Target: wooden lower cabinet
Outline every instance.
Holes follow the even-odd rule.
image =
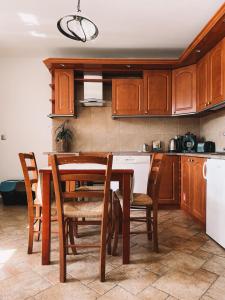
[[[162,177],[161,185],[159,195],[159,204],[162,205],[179,205],[180,183],[179,185],[180,169],[180,157],[175,155],[168,155],[166,156],[165,165],[166,163]]]
[[[183,156],[181,159],[181,208],[189,213],[204,224],[205,224],[206,212],[206,181],[203,176],[203,167],[205,160],[204,158],[195,157],[187,156]]]

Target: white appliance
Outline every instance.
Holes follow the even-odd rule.
[[[207,187],[206,210],[206,233],[220,245],[225,248],[225,230],[224,232],[225,226],[225,160],[213,159],[208,159],[206,163],[206,175],[205,177],[207,181]]]
[[[133,193],[146,193],[147,191],[147,183],[150,166],[150,155],[143,156],[133,155],[126,156],[122,155],[114,155],[113,158],[113,168],[116,169],[132,169],[135,171],[134,172]],[[113,182],[111,183],[111,187],[114,191],[115,190],[119,188],[119,186],[117,182]]]

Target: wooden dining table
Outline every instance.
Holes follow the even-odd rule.
[[[122,260],[123,264],[129,264],[130,260],[130,203],[131,187],[131,183],[133,179],[133,175],[134,171],[131,169],[116,169],[116,167],[113,167],[111,178],[111,182],[118,182],[120,191],[123,196],[123,203],[122,234]],[[50,167],[46,167],[39,170],[39,172],[41,179],[42,205],[42,265],[46,265],[50,264],[51,242],[51,189],[52,173]],[[79,174],[83,169],[79,169],[71,166],[69,170],[61,168],[60,170],[60,174],[64,174],[68,173]],[[87,173],[96,173],[103,174],[105,170],[99,169],[85,169]]]

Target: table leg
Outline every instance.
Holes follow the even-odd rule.
[[[51,174],[47,173],[43,173],[42,176],[43,176],[42,181],[42,265],[46,265],[50,264],[50,256],[51,226],[51,205],[50,190],[51,178]]]
[[[129,264],[130,260],[130,191],[131,193],[130,186],[130,175],[128,174],[124,174],[123,177],[123,225],[122,223],[123,231],[123,264]]]

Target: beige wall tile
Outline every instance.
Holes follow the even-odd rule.
[[[225,131],[225,110],[221,110],[221,111],[211,113],[210,115],[201,118],[200,121],[200,133],[205,139],[206,140],[214,141],[216,144],[216,151],[223,151],[225,147],[225,137],[223,134]]]
[[[95,108],[85,108],[79,107],[78,119],[69,119],[69,126],[75,135],[71,147],[71,151],[139,151],[143,142],[152,145],[152,140],[161,140],[164,151],[167,151],[169,140],[176,135],[181,134],[185,134],[188,130],[199,136],[199,123],[198,119],[188,118],[132,118],[112,119],[111,114],[111,107]],[[55,130],[63,120],[61,119],[54,119],[52,127],[53,143],[53,150],[56,150],[54,135],[55,137]]]

